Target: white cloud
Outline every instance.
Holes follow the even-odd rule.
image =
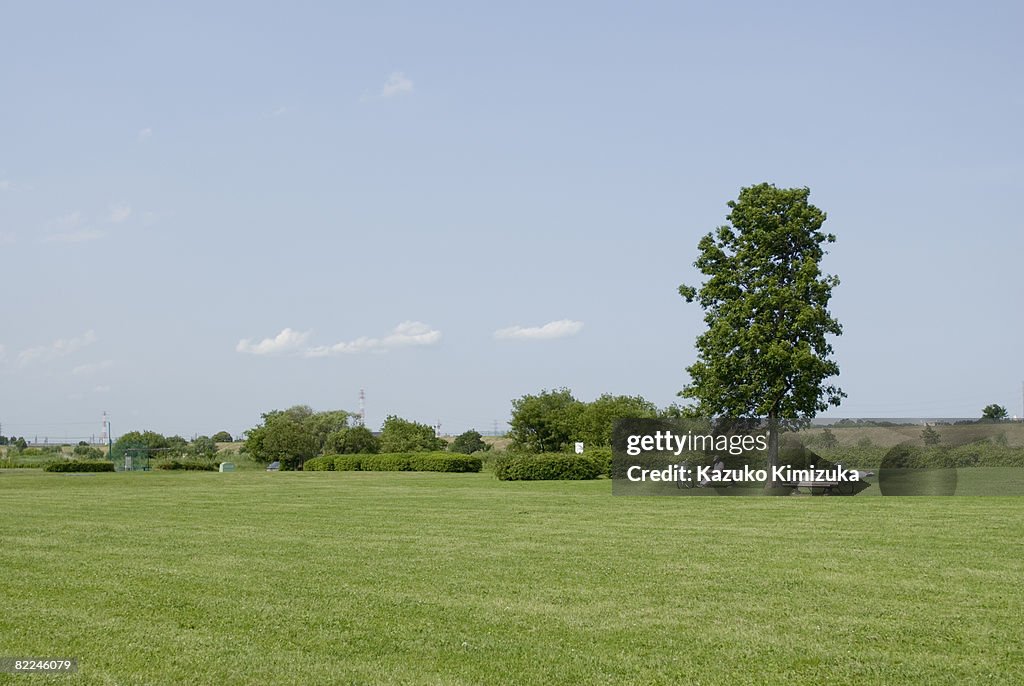
[[[404,94],[413,92],[414,87],[413,82],[409,79],[401,72],[393,72],[383,86],[379,94],[381,98],[388,98]]]
[[[72,370],[72,374],[77,376],[88,375],[107,369],[113,366],[113,360],[104,360],[99,362],[88,363],[77,366]]]
[[[151,138],[153,134],[152,128],[147,127],[142,129],[138,132],[137,137],[140,142],[144,142]]]
[[[131,206],[124,202],[111,205],[109,211],[109,220],[114,223],[121,223],[128,219],[132,212]]]
[[[250,339],[242,339],[236,346],[237,352],[261,355],[289,353],[298,353],[306,357],[325,357],[334,355],[353,354],[370,352],[381,353],[395,348],[433,345],[441,340],[441,332],[421,322],[408,321],[398,324],[391,333],[382,337],[362,337],[329,345],[306,346],[306,342],[311,332],[298,332],[288,328],[284,329],[275,338],[267,338],[255,343]]]
[[[34,362],[58,358],[70,355],[95,342],[97,338],[93,331],[89,330],[81,336],[68,339],[59,339],[48,345],[38,346],[22,350],[18,355],[18,366],[25,366]]]
[[[422,322],[407,321],[401,323],[388,335],[381,338],[362,337],[349,341],[339,342],[329,346],[316,346],[305,351],[305,357],[323,357],[332,355],[351,354],[370,352],[384,352],[391,349],[403,347],[435,345],[441,338],[441,332]]]
[[[11,190],[11,182],[8,180],[0,180],[0,192],[5,192]]]
[[[0,245],[8,245],[16,243],[16,234],[12,232],[6,232],[0,231]]]
[[[105,232],[98,230],[94,230],[82,229],[82,230],[58,233],[49,235],[44,238],[44,242],[57,243],[77,243],[88,242],[101,239],[107,236]]]
[[[275,338],[266,338],[254,344],[251,339],[241,339],[235,348],[237,352],[259,355],[277,354],[296,351],[303,345],[311,332],[299,332],[286,327]]]
[[[98,385],[93,389],[95,393],[108,393],[112,388],[108,385]]]
[[[539,340],[546,340],[567,337],[577,334],[584,326],[583,322],[565,319],[550,322],[538,327],[523,327],[518,325],[501,329],[494,332],[494,337],[498,339]]]

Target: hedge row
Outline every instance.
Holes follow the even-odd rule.
[[[335,471],[334,460],[334,456],[322,456],[307,460],[303,465],[303,471]]]
[[[479,472],[483,466],[481,458],[467,455],[438,452],[418,453],[364,454],[331,455],[314,458],[305,462],[303,469],[307,471],[421,471],[444,472]]]
[[[603,474],[607,476],[611,476],[613,457],[613,452],[611,447],[605,447],[589,448],[588,446],[584,455],[603,463]]]
[[[595,479],[608,472],[610,460],[602,454],[598,455],[562,453],[543,453],[541,454],[508,454],[497,457],[491,461],[491,467],[499,480],[584,480]]]
[[[975,443],[959,446],[936,446],[924,447],[909,445],[902,445],[891,448],[869,447],[826,449],[815,449],[816,453],[834,462],[838,462],[849,468],[876,468],[880,466],[899,468],[958,468],[981,467],[1024,467],[1024,448],[1003,446],[987,443]]]
[[[115,472],[114,463],[106,461],[83,461],[73,460],[71,461],[52,462],[43,467],[44,471],[51,472]]]
[[[194,460],[186,460],[171,459],[158,462],[154,468],[161,470],[177,470],[200,471],[218,471],[218,464],[204,461]]]
[[[344,455],[336,455],[330,456],[333,460],[333,469],[337,471],[357,471],[361,469],[361,459],[365,455],[355,454],[346,454]]]

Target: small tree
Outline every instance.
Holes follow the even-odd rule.
[[[81,442],[73,448],[73,455],[78,458],[89,460],[96,460],[103,459],[104,457],[103,451],[84,442]]]
[[[177,457],[182,456],[188,453],[189,442],[181,436],[174,435],[167,438],[167,443],[164,449],[157,455],[153,455],[153,457]]]
[[[481,434],[475,430],[469,430],[456,437],[448,447],[449,452],[467,454],[471,454],[476,452],[489,450],[490,446],[482,440]]]
[[[1006,408],[997,404],[990,404],[983,408],[982,413],[982,419],[992,421],[1000,421],[1006,419],[1008,415],[1008,412]]]
[[[213,458],[217,452],[217,448],[216,443],[213,438],[205,436],[199,436],[190,443],[187,450],[187,454],[198,457],[208,458]]]
[[[941,434],[928,424],[925,428],[921,433],[921,437],[925,445],[938,445],[941,440]]]
[[[678,292],[689,302],[697,300],[704,311],[707,330],[696,339],[698,360],[687,368],[691,379],[679,395],[697,400],[699,410],[708,417],[767,418],[769,431],[768,454],[770,466],[778,465],[778,432],[780,424],[805,424],[818,412],[840,404],[845,394],[826,380],[839,374],[829,337],[842,334],[841,326],[828,310],[833,288],[839,284],[838,277],[822,274],[819,264],[826,253],[822,245],[836,241],[834,235],[820,231],[827,215],[808,201],[808,188],[780,189],[766,183],[742,189],[737,200],[729,202],[728,224],[704,236],[698,244],[699,256],[694,265],[708,278],[699,288],[681,285]]]
[[[509,434],[514,448],[538,453],[545,452],[557,452],[566,448],[579,433],[579,420],[584,410],[584,404],[574,398],[570,390],[565,387],[551,391],[544,390],[538,395],[525,395],[518,399],[512,401],[513,408]]]
[[[339,410],[314,412],[302,420],[304,424],[314,437],[317,443],[317,451],[322,452],[325,446],[327,437],[333,433],[348,428],[351,415],[347,411]]]
[[[585,404],[578,420],[578,430],[574,438],[594,447],[610,445],[613,426],[617,419],[627,419],[656,418],[659,414],[657,406],[640,396],[613,395],[606,393],[595,400]]]
[[[275,410],[262,414],[262,424],[246,432],[244,451],[258,461],[267,462],[280,461],[283,469],[301,469],[302,462],[323,452],[328,436],[346,428],[350,414],[344,411],[315,412],[307,405],[297,405],[283,411]]]
[[[269,461],[279,461],[283,470],[301,470],[303,463],[318,454],[319,448],[316,438],[303,423],[289,416],[285,415],[272,423],[263,442],[265,459]]]
[[[163,435],[153,431],[131,431],[120,436],[112,445],[109,457],[116,463],[123,462],[125,455],[129,455],[134,459],[155,459],[181,453],[176,452],[185,444],[184,440],[177,437],[182,443],[173,442]]]
[[[233,437],[229,432],[225,431],[219,431],[211,437],[213,441],[218,442],[233,442]]]
[[[836,436],[829,428],[825,428],[821,436],[821,445],[825,448],[834,448],[838,446],[839,442]]]
[[[403,419],[390,414],[385,420],[380,437],[380,447],[382,452],[386,453],[432,451],[444,450],[445,442],[436,436],[434,429],[427,425]]]
[[[324,449],[325,453],[338,454],[375,454],[380,452],[380,441],[370,430],[363,426],[354,426],[334,432],[327,437]]]

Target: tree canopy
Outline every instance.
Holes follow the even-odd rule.
[[[982,418],[988,420],[999,421],[1007,418],[1008,412],[1006,408],[997,404],[991,404],[982,409]]]
[[[487,450],[491,447],[482,440],[481,434],[475,430],[469,430],[456,437],[448,447],[449,452],[468,454]]]
[[[435,430],[428,425],[403,419],[394,415],[389,415],[384,422],[380,438],[380,451],[386,453],[433,451],[444,450],[445,442],[436,436]]]
[[[197,457],[212,458],[216,455],[217,451],[216,443],[211,437],[203,436],[198,436],[188,445],[187,454]]]
[[[616,419],[643,418],[654,418],[662,416],[656,405],[640,396],[615,395],[607,393],[590,402],[584,402],[575,398],[569,389],[562,388],[551,391],[545,390],[538,394],[527,394],[513,401],[510,435],[514,449],[532,452],[556,452],[565,450],[578,440],[595,447],[610,445],[613,425]]]
[[[835,236],[821,231],[827,215],[809,202],[809,188],[783,189],[764,183],[741,189],[738,199],[730,202],[727,223],[699,240],[696,266],[707,279],[698,289],[684,284],[678,290],[688,303],[696,300],[704,311],[707,330],[696,338],[697,360],[687,368],[691,379],[679,395],[696,400],[700,413],[710,417],[766,418],[770,421],[769,459],[776,464],[778,448],[776,425],[781,420],[807,420],[831,406],[838,406],[845,395],[839,387],[826,381],[840,373],[829,337],[841,335],[843,329],[827,308],[834,288],[840,283],[836,276],[822,274],[820,263],[825,254],[824,245],[835,241]]]
[[[655,418],[659,416],[659,411],[656,405],[640,396],[613,395],[607,393],[584,405],[583,411],[578,419],[578,428],[576,440],[582,440],[586,445],[601,446],[610,446],[613,425],[616,419],[628,419]]]
[[[116,462],[122,462],[126,454],[136,459],[159,458],[177,456],[183,453],[187,446],[187,442],[177,436],[172,440],[157,432],[148,431],[130,431],[119,437],[111,446],[110,457]]]
[[[584,405],[574,397],[569,389],[562,388],[551,391],[545,390],[535,395],[528,394],[512,401],[512,415],[509,434],[513,448],[538,453],[562,451],[576,437],[579,419],[584,410]]]
[[[280,461],[283,469],[300,469],[305,461],[323,452],[328,436],[346,428],[351,414],[342,410],[315,412],[308,406],[298,405],[284,410],[273,410],[262,415],[262,423],[247,432],[244,450],[258,461],[265,462]]]
[[[370,430],[363,426],[357,425],[334,432],[328,436],[324,448],[324,453],[339,454],[375,454],[380,452],[380,441]]]

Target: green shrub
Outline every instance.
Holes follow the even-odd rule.
[[[357,471],[362,469],[362,460],[363,456],[358,454],[345,454],[343,455],[335,455],[331,456],[334,462],[334,470],[339,471]]]
[[[304,471],[334,471],[335,467],[334,456],[322,456],[305,461],[303,468]]]
[[[334,469],[340,471],[404,471],[459,472],[479,472],[482,468],[482,461],[480,457],[444,452],[417,452],[415,453],[393,453],[373,455],[342,455],[334,456],[335,464]]]
[[[415,453],[410,456],[410,468],[414,471],[451,472],[480,472],[482,468],[482,461],[480,457],[474,457],[469,455],[438,452],[430,453]]]
[[[848,468],[873,469],[883,465],[887,468],[958,468],[981,467],[1024,467],[1024,448],[1002,446],[983,440],[973,443],[956,446],[940,445],[918,446],[910,444],[901,444],[888,449],[875,446],[868,448],[849,446],[829,450],[821,449],[815,451],[824,458]]]
[[[584,456],[589,457],[602,463],[603,467],[602,473],[607,476],[611,476],[613,456],[612,447],[607,447],[585,448]]]
[[[155,465],[156,469],[163,470],[211,471],[218,471],[219,465],[215,463],[198,460],[178,459],[171,459],[159,462]]]
[[[361,456],[360,464],[362,471],[412,471],[410,461],[411,455],[407,453],[387,453],[385,454],[367,454]]]
[[[114,463],[106,461],[90,461],[70,460],[72,461],[52,462],[44,466],[44,471],[51,472],[115,472]]]
[[[941,448],[935,451],[935,455],[929,457],[933,463],[927,466],[946,467],[1024,467],[1024,449],[1017,447],[1010,447],[982,442],[949,448]]]
[[[609,466],[606,457],[565,453],[518,454],[511,453],[492,460],[491,467],[499,480],[582,480],[595,479],[608,472]]]

